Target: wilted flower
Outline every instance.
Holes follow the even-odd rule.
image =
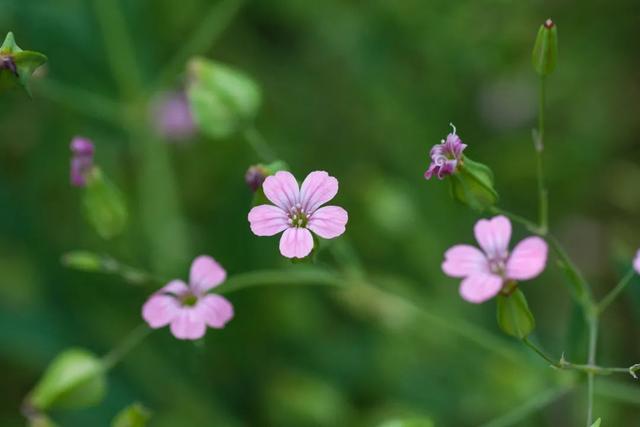
[[[474,303],[481,303],[495,296],[502,290],[504,285],[511,281],[532,279],[540,274],[545,268],[547,256],[547,243],[541,238],[533,236],[526,238],[517,244],[510,254],[508,248],[511,235],[511,223],[505,216],[497,216],[489,220],[482,219],[477,222],[474,229],[475,236],[482,250],[470,245],[455,245],[445,253],[445,259],[442,265],[443,272],[451,277],[464,278],[460,287],[460,293],[464,300]]]
[[[424,175],[426,179],[430,179],[435,174],[439,179],[443,179],[444,177],[455,173],[458,166],[462,158],[462,153],[467,146],[466,144],[463,144],[460,138],[456,133],[455,126],[451,125],[454,131],[446,136],[446,140],[442,140],[440,144],[433,146],[430,152],[431,163]]]
[[[70,180],[72,186],[83,187],[87,184],[87,177],[93,166],[94,146],[91,140],[81,137],[74,137],[71,142],[70,147],[72,154],[70,169]]]
[[[245,182],[250,189],[254,192],[258,190],[262,185],[266,177],[269,173],[269,171],[265,170],[265,167],[261,165],[253,165],[248,168],[245,174]]]
[[[171,140],[182,140],[187,139],[195,134],[196,128],[186,94],[181,91],[162,93],[152,104],[152,124],[159,135]]]
[[[640,249],[637,253],[635,258],[633,262],[633,266],[635,270],[639,275],[640,273]]]
[[[343,208],[336,206],[321,206],[331,200],[338,192],[338,180],[324,171],[316,171],[309,174],[300,187],[294,176],[290,172],[280,171],[274,175],[266,178],[262,187],[265,195],[274,205],[262,205],[254,207],[248,214],[248,218],[252,232],[258,236],[271,236],[284,231],[280,241],[280,253],[287,258],[303,258],[310,254],[314,245],[313,239],[310,230],[322,238],[331,239],[339,236],[344,233],[346,224],[348,220],[348,214]]]
[[[224,297],[208,293],[211,289],[223,283],[226,278],[226,271],[211,257],[203,255],[196,258],[191,265],[189,285],[181,280],[173,280],[148,298],[142,309],[142,316],[151,328],[160,328],[170,324],[170,329],[175,338],[195,340],[204,336],[207,326],[214,328],[222,328],[232,319],[234,312],[231,303]]]
[[[18,73],[16,65],[14,59],[10,56],[8,56],[0,55],[0,70],[3,69],[7,69],[11,71],[15,76],[18,76]]]

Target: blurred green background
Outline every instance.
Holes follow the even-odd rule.
[[[216,142],[201,136],[180,144],[163,141],[147,129],[145,100],[161,91],[181,87],[185,58],[176,57],[197,32],[196,52],[245,70],[263,87],[264,104],[256,125],[300,180],[311,170],[328,170],[342,185],[335,202],[350,211],[347,233],[320,257],[320,265],[362,275],[378,289],[355,287],[339,292],[317,287],[261,287],[230,294],[237,316],[223,331],[209,330],[203,343],[178,342],[166,328],[155,332],[111,372],[108,398],[96,408],[53,414],[62,426],[107,426],[114,413],[132,401],[140,401],[155,412],[150,426],[316,426],[373,426],[397,417],[424,417],[437,426],[535,426],[583,426],[586,391],[579,377],[554,370],[496,328],[494,301],[476,307],[459,299],[456,281],[445,277],[440,269],[443,252],[454,243],[471,242],[475,214],[450,200],[446,183],[423,180],[429,148],[447,134],[453,121],[472,158],[493,167],[502,207],[533,217],[536,211],[535,165],[530,132],[536,121],[537,81],[529,57],[538,26],[550,15],[559,26],[559,66],[548,82],[546,169],[549,180],[552,228],[602,296],[616,283],[640,242],[639,81],[640,4],[636,0],[575,1],[326,0],[318,3],[295,0],[132,0],[0,0],[0,34],[13,31],[20,47],[47,53],[49,62],[33,86],[33,99],[18,91],[0,96],[0,426],[22,426],[20,403],[57,352],[79,345],[103,355],[141,322],[140,307],[152,289],[133,287],[118,277],[67,270],[60,263],[61,254],[72,249],[90,249],[150,270],[186,278],[190,259],[203,252],[216,257],[231,275],[252,270],[290,266],[277,251],[277,238],[254,238],[246,219],[252,196],[242,178],[247,167],[260,160],[241,137]],[[77,133],[95,140],[98,163],[126,194],[132,217],[126,235],[108,242],[100,239],[82,216],[80,192],[68,185],[69,141]],[[538,323],[536,338],[551,352],[579,362],[585,359],[586,342],[581,317],[552,261],[542,277],[522,285]],[[639,361],[640,280],[602,319],[599,363],[625,367]],[[597,379],[595,415],[603,417],[603,426],[633,426],[640,420],[640,385],[625,375]],[[130,31],[133,56],[119,44],[121,23]],[[500,416],[537,403],[543,408],[510,420]],[[514,240],[528,234],[516,226]]]

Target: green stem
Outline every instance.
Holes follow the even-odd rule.
[[[528,337],[526,337],[522,339],[523,343],[526,345],[531,349],[537,354],[545,360],[551,365],[557,368],[561,369],[562,365],[558,362],[553,359],[544,352],[544,351],[529,340]]]
[[[537,174],[539,205],[539,224],[540,228],[544,233],[548,228],[548,192],[545,184],[543,162],[544,141],[545,133],[544,127],[545,119],[545,97],[546,85],[544,75],[540,80],[539,104],[538,125],[537,135],[534,136],[534,146],[536,154]]]
[[[122,342],[115,347],[102,358],[104,369],[108,371],[116,365],[137,345],[153,331],[145,324],[141,324],[130,332],[124,339]]]
[[[317,285],[341,288],[347,285],[347,280],[339,275],[320,268],[310,267],[303,268],[295,268],[280,270],[270,270],[256,271],[234,275],[230,277],[223,285],[214,289],[213,292],[220,294],[226,294],[253,287],[257,287],[277,285]]]
[[[596,359],[598,328],[598,314],[594,310],[588,319],[589,335],[589,342],[588,365],[595,365]],[[591,426],[593,422],[593,410],[595,386],[595,373],[592,371],[588,373],[588,392],[587,415],[587,427]]]
[[[597,304],[597,309],[598,313],[602,313],[619,295],[626,287],[631,281],[635,275],[635,271],[632,267],[627,273],[611,291]]]
[[[527,228],[530,231],[537,235],[543,236],[543,237],[547,234],[545,230],[541,230],[539,226],[534,222],[529,220],[524,217],[498,207],[494,206],[489,209],[493,214],[502,215],[506,216],[512,220],[521,224]]]

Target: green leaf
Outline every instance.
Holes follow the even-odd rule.
[[[385,421],[377,427],[433,427],[434,423],[430,419],[424,418],[410,418],[408,419],[400,419]]]
[[[552,73],[556,67],[558,47],[557,34],[557,27],[550,19],[540,26],[532,53],[532,61],[535,71],[541,76],[546,76]]]
[[[95,272],[96,271],[103,271],[103,261],[101,257],[93,252],[80,250],[66,252],[62,258],[62,264],[67,267],[83,271]]]
[[[122,232],[126,225],[128,220],[128,211],[123,197],[121,193],[104,175],[98,167],[94,167],[87,179],[87,184],[84,189],[83,200],[85,215],[87,219],[95,229],[100,236],[105,239],[110,239]]]
[[[247,128],[253,121],[261,104],[261,94],[259,86],[245,74],[231,67],[200,57],[196,57],[190,61],[188,66],[189,82],[187,93],[194,119],[201,131],[211,138],[219,139],[228,137]]]
[[[591,427],[600,427],[601,425],[601,418],[598,418],[592,425]]]
[[[106,378],[101,360],[93,354],[83,349],[74,348],[64,351],[53,360],[38,383],[28,397],[29,403],[36,409],[41,411],[53,408],[82,408],[91,406],[100,402],[105,395],[106,387]]]
[[[112,427],[145,427],[151,416],[151,412],[145,407],[139,403],[133,403],[122,410],[115,416],[111,424]]]
[[[0,59],[10,60],[16,65],[17,77],[12,70],[5,68],[0,69],[0,91],[14,87],[18,84],[22,85],[29,95],[31,95],[29,85],[29,81],[33,72],[47,61],[47,57],[42,53],[31,51],[26,51],[20,48],[16,43],[13,33],[9,32],[0,48]]]
[[[500,294],[497,300],[497,320],[500,327],[506,334],[521,339],[526,337],[535,329],[535,320],[529,308],[524,294],[517,288],[514,292],[507,296]]]
[[[456,173],[450,176],[452,196],[459,201],[477,211],[482,211],[496,204],[498,200],[498,195],[493,186],[493,174],[490,168],[483,164],[473,161],[465,156]]]

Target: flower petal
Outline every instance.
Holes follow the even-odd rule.
[[[462,298],[471,303],[481,303],[497,295],[501,290],[503,283],[502,279],[498,276],[488,273],[477,273],[468,277],[462,281],[459,291]]]
[[[312,213],[322,205],[334,198],[338,191],[338,180],[324,171],[314,171],[307,176],[302,184],[300,192],[300,202],[304,211],[308,214]]]
[[[489,273],[489,268],[488,261],[484,253],[474,246],[468,245],[455,245],[445,252],[445,259],[442,265],[443,272],[451,277],[466,277],[478,273]]]
[[[182,295],[190,291],[187,285],[184,281],[177,279],[171,281],[159,290],[158,289],[157,294],[162,293],[169,293],[178,296]]]
[[[180,307],[176,316],[171,322],[170,328],[173,335],[179,339],[186,339],[195,340],[203,337],[206,331],[206,324],[201,312],[193,307]]]
[[[266,197],[277,206],[287,212],[299,202],[299,189],[298,184],[295,178],[290,172],[284,171],[279,171],[274,175],[267,177],[263,184],[263,190]]]
[[[511,279],[522,280],[529,280],[539,275],[544,269],[546,264],[548,248],[546,243],[542,238],[533,236],[526,238],[517,244],[513,250],[507,262],[506,269],[506,276]]]
[[[190,285],[196,293],[203,293],[220,284],[226,279],[226,272],[212,257],[205,255],[200,255],[192,263],[190,271]]]
[[[151,328],[158,328],[168,325],[177,315],[180,308],[180,303],[176,298],[170,295],[164,295],[156,293],[150,296],[143,306],[142,309],[142,316]]]
[[[511,235],[511,223],[509,219],[504,216],[497,216],[489,220],[482,219],[477,222],[474,229],[476,239],[487,255],[491,258],[505,258],[508,252],[508,247]]]
[[[346,210],[337,206],[325,206],[315,211],[311,216],[308,222],[307,227],[312,231],[321,237],[327,239],[331,239],[339,236],[345,232],[345,227],[348,220],[348,214]]]
[[[258,236],[272,236],[284,230],[289,227],[289,218],[286,212],[279,207],[271,205],[260,205],[251,209],[248,215],[248,218],[252,232]]]
[[[303,258],[310,254],[313,247],[313,238],[310,231],[305,228],[288,228],[283,234],[281,238],[279,247],[282,255],[288,258]]]
[[[633,266],[635,270],[639,275],[640,273],[640,249],[637,253],[633,263]]]
[[[207,325],[213,328],[223,328],[227,322],[228,322],[234,317],[234,310],[232,304],[224,297],[217,295],[207,295],[198,302],[197,309],[200,310],[202,317]]]

